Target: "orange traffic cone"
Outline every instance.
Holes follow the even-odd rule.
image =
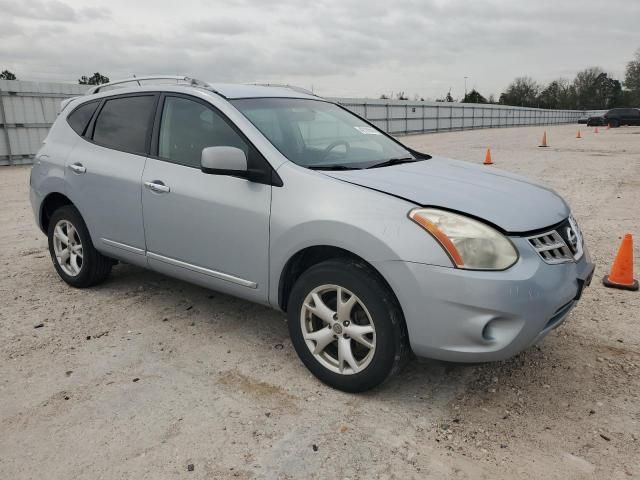
[[[548,147],[547,142],[547,137],[546,132],[545,130],[543,136],[542,140],[541,145],[538,146],[540,147]]]
[[[581,137],[581,133],[579,129],[577,132],[576,138],[579,139],[583,138]]]
[[[486,165],[491,165],[493,164],[491,155],[490,148],[487,148],[487,149],[484,162],[483,164]]]
[[[598,128],[599,127],[595,127],[594,133],[597,134],[599,133]]]
[[[633,278],[633,242],[631,234],[625,234],[609,274],[604,277],[603,283],[606,287],[630,290],[635,291],[639,289],[639,282]]]

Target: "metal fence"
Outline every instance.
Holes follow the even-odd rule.
[[[518,126],[545,125],[575,123],[582,117],[602,114],[606,111],[554,110],[498,105],[470,104],[438,102],[371,100],[352,98],[334,98],[333,100],[352,110],[353,112],[366,118],[373,124],[391,134],[399,135],[440,132],[480,128],[494,128]]]
[[[0,80],[0,165],[31,163],[33,156],[37,151],[60,110],[60,102],[66,98],[83,94],[87,87],[74,84]]]
[[[480,128],[489,128],[530,125],[544,125],[576,122],[581,116],[603,113],[599,111],[587,112],[573,110],[550,110],[492,105],[379,100],[352,98],[332,98],[337,102],[364,117],[380,128],[394,135],[425,133]],[[83,94],[87,87],[75,84],[0,80],[0,165],[13,165],[30,163],[59,112],[61,100]]]

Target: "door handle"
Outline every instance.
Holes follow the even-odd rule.
[[[144,186],[148,189],[156,193],[169,193],[170,191],[170,187],[164,184],[163,182],[159,181],[153,181],[151,182],[144,182]]]
[[[68,165],[70,166],[68,167],[75,173],[80,174],[84,174],[86,171],[86,167],[84,167],[81,163],[77,162],[73,164]]]

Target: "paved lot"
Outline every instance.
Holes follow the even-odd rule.
[[[636,258],[640,258],[640,128],[601,129],[599,135],[583,128],[583,140],[575,139],[577,126],[547,127],[549,149],[537,148],[544,128],[514,128],[407,137],[403,140],[422,150],[481,163],[489,146],[497,167],[542,180],[569,199],[597,265],[595,280],[565,324],[539,345],[508,361],[481,365],[460,365],[414,360],[402,374],[379,390],[363,395],[348,395],[328,389],[315,380],[299,362],[288,339],[284,316],[278,312],[122,264],[102,287],[82,291],[69,288],[54,273],[43,236],[34,225],[27,197],[28,167],[0,168],[0,273],[0,478],[5,479],[323,478],[598,479],[640,478],[640,294],[602,288],[600,278],[607,272],[623,232],[636,233]]]

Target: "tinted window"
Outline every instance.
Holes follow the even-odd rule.
[[[77,108],[67,117],[67,121],[72,128],[77,134],[82,135],[86,128],[88,123],[99,104],[98,100],[81,105]]]
[[[175,97],[166,97],[164,104],[159,135],[158,156],[179,164],[200,168],[202,150],[207,147],[216,146],[230,146],[240,148],[249,156],[249,146],[220,115],[203,104],[183,98]]]
[[[139,96],[137,97],[124,97],[107,100],[96,119],[93,140],[97,143],[104,146],[133,153],[144,153],[147,135],[149,130],[150,119],[153,108],[154,96]]]

